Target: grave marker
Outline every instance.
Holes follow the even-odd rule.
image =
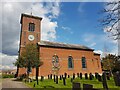
[[[80,83],[77,82],[73,82],[72,86],[72,90],[81,90],[81,88]]]

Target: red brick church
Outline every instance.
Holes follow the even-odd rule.
[[[58,75],[61,75],[65,73],[65,72],[70,75],[71,75],[74,73],[80,73],[80,72],[84,74],[85,73],[90,73],[94,74],[96,72],[101,74],[102,72],[100,60],[100,54],[95,53],[93,52],[94,50],[86,46],[79,45],[73,44],[68,44],[56,42],[42,41],[41,38],[41,26],[42,18],[40,17],[35,16],[31,15],[23,14],[21,16],[21,22],[20,20],[21,26],[20,43],[19,49],[19,53],[21,53],[23,49],[24,49],[26,44],[31,43],[35,43],[39,46],[39,50],[40,56],[39,54],[40,59],[43,63],[43,65],[39,67],[39,76],[47,76],[48,74],[52,74],[56,73],[54,71],[55,68],[52,67],[59,66]],[[19,71],[19,75],[26,73],[26,69],[24,68],[20,68]],[[33,68],[31,74],[31,76],[35,76],[36,69]]]

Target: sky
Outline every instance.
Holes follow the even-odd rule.
[[[2,52],[0,52],[0,56],[2,57],[2,63],[0,67],[4,69],[12,69],[17,68],[12,64],[16,61],[18,54],[20,35],[20,29],[21,31],[20,25],[20,21],[21,13],[23,13],[30,14],[32,11],[32,15],[38,16],[43,18],[42,21],[42,27],[41,25],[42,33],[41,31],[42,38],[40,39],[55,42],[60,42],[72,44],[78,44],[87,46],[96,50],[94,51],[103,55],[104,52],[115,53],[117,54],[117,43],[109,37],[108,38],[108,33],[105,32],[100,25],[100,22],[97,21],[102,18],[103,15],[100,12],[105,6],[103,2],[3,2],[0,8],[0,13],[3,13],[0,17],[2,22],[0,22],[2,26],[3,27],[0,26],[2,33]]]

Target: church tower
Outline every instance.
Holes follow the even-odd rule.
[[[41,22],[42,18],[40,17],[29,15],[25,14],[21,14],[21,19],[20,24],[21,22],[21,27],[20,42],[20,51],[21,53],[21,49],[24,48],[26,44],[31,43],[37,44],[35,43],[40,42],[41,36]]]

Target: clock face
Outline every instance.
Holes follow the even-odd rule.
[[[28,38],[31,42],[32,41],[34,40],[34,36],[33,35],[29,35]]]

